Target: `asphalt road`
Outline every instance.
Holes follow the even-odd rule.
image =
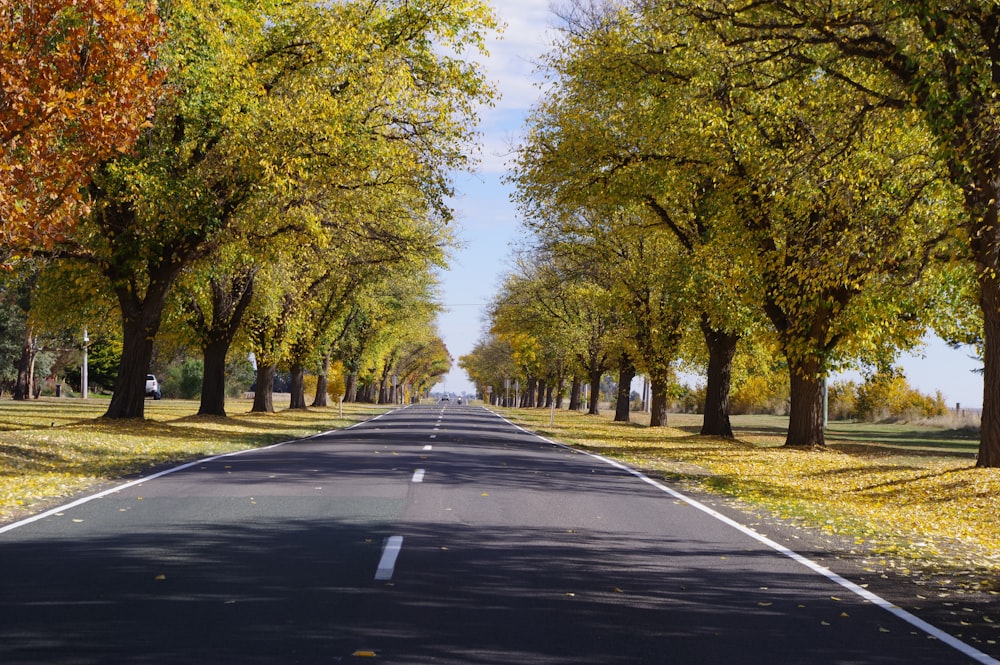
[[[479,664],[650,664],[851,663],[908,665],[994,661],[929,634],[878,605],[651,482],[601,460],[540,440],[478,406],[411,406],[347,430],[284,445],[205,461],[0,531],[0,664],[336,663],[349,662]]]

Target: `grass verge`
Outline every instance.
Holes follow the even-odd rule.
[[[735,441],[697,435],[701,417],[671,415],[671,427],[652,429],[635,424],[613,423],[610,418],[558,411],[552,424],[549,411],[507,410],[504,415],[536,432],[592,452],[617,459],[650,475],[682,483],[738,501],[742,505],[766,510],[774,519],[795,528],[811,529],[818,535],[836,536],[844,555],[855,557],[869,572],[888,570],[897,574],[949,579],[949,587],[997,595],[1000,589],[1000,469],[975,469],[976,442],[967,432],[910,425],[833,424],[828,433],[828,450],[799,450],[782,448],[787,419],[772,417],[734,417]]]
[[[6,522],[36,511],[51,502],[121,478],[140,475],[156,467],[308,436],[323,431],[344,427],[386,410],[381,406],[344,404],[342,416],[338,407],[309,409],[305,411],[283,409],[274,414],[250,414],[250,401],[232,399],[227,406],[228,418],[197,416],[198,402],[175,400],[149,401],[146,406],[146,420],[114,421],[100,419],[107,407],[107,401],[46,398],[28,402],[0,401],[0,522]],[[276,407],[286,406],[276,397]]]

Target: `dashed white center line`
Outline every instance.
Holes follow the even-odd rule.
[[[396,561],[402,546],[403,536],[391,536],[387,540],[375,574],[375,581],[386,581],[392,578]]]
[[[434,434],[433,434],[428,438],[432,439],[436,439],[438,437]]]
[[[425,469],[417,469],[414,473],[412,478],[412,482],[419,483],[423,481],[425,473]]]
[[[424,451],[431,451],[432,449],[432,445],[428,444],[427,446],[426,444],[423,448]]]

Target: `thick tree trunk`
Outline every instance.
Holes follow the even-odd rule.
[[[329,374],[331,363],[331,356],[328,351],[323,360],[320,372],[317,378],[317,383],[316,392],[312,406],[315,407],[328,407]]]
[[[636,373],[636,369],[631,359],[627,353],[622,353],[619,363],[619,377],[614,422],[630,422],[631,400],[631,385]]]
[[[144,418],[145,382],[152,358],[153,341],[159,329],[164,300],[153,302],[147,297],[147,301],[140,306],[132,308],[130,314],[123,314],[123,343],[121,360],[112,398],[104,417],[112,419]]]
[[[271,413],[275,412],[273,400],[273,388],[276,371],[276,365],[258,365],[257,378],[255,389],[254,400],[251,412],[256,413]]]
[[[807,364],[789,369],[791,402],[789,425],[785,445],[789,447],[812,447],[825,445],[822,414],[823,400],[823,381],[818,363],[807,363]]]
[[[203,354],[204,373],[198,415],[226,416],[225,406],[226,380],[226,358],[228,354],[229,340],[216,340],[204,346],[202,350]]]
[[[527,385],[522,395],[520,408],[533,408],[535,405],[535,398],[537,387],[537,379],[533,376],[529,376],[527,380]]]
[[[211,314],[207,314],[194,297],[189,304],[189,321],[203,341],[202,345],[204,369],[199,415],[225,416],[226,388],[226,359],[234,338],[240,329],[246,311],[254,292],[256,269],[251,268],[225,278],[212,279],[210,283],[212,300]]]
[[[707,317],[702,315],[701,327],[709,354],[703,424],[700,434],[708,436],[716,436],[734,439],[730,418],[729,400],[731,384],[732,364],[740,336],[713,329],[710,325]]]
[[[547,390],[547,380],[543,378],[538,381],[537,390],[537,395],[535,403],[536,407],[543,408],[549,406],[545,401]]]
[[[669,381],[660,379],[651,378],[651,391],[652,393],[650,415],[650,427],[664,427],[668,425],[669,389]]]
[[[983,316],[984,338],[984,389],[979,451],[977,462],[978,467],[991,468],[1000,467],[1000,284],[992,271],[987,271],[980,267],[980,299]]]
[[[292,363],[290,370],[291,377],[290,392],[290,409],[306,409],[307,407],[304,392],[304,379],[305,371],[302,363],[297,361]]]
[[[358,376],[356,371],[352,371],[347,373],[345,380],[345,390],[344,401],[348,403],[353,403],[357,402],[358,394]]]
[[[592,370],[589,375],[590,383],[590,392],[588,408],[588,415],[599,415],[600,383],[604,372],[600,370]]]
[[[577,411],[581,409],[582,393],[582,381],[578,378],[574,376],[572,380],[570,395],[569,410],[573,411]]]
[[[35,355],[35,339],[31,327],[27,325],[22,342],[22,352],[18,362],[17,371],[17,377],[13,392],[13,400],[27,400],[31,397],[33,381],[33,367]]]

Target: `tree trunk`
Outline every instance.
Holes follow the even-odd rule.
[[[819,363],[814,362],[789,368],[791,401],[789,426],[785,446],[792,447],[812,447],[825,445],[822,414],[823,398],[823,380],[821,376]]]
[[[316,392],[312,406],[315,407],[328,407],[329,374],[331,363],[331,355],[328,351],[323,360],[320,372],[317,378],[317,383]]]
[[[228,354],[229,340],[216,340],[205,345],[202,350],[204,370],[199,410],[197,415],[226,416],[225,405],[226,358]]]
[[[304,377],[305,371],[301,362],[295,360],[290,367],[291,378],[290,389],[290,409],[307,409],[304,391]]]
[[[603,371],[599,370],[594,370],[590,372],[590,392],[588,410],[588,415],[599,415],[599,409],[600,387],[601,379],[603,375]]]
[[[225,416],[226,388],[226,359],[234,338],[239,331],[246,311],[254,294],[256,268],[250,268],[224,278],[213,278],[210,282],[212,308],[209,316],[201,306],[197,298],[191,298],[187,308],[189,313],[188,320],[202,340],[204,371],[199,415]]]
[[[628,354],[623,352],[621,355],[619,363],[619,377],[617,393],[616,408],[614,419],[615,422],[630,422],[631,390],[631,385],[636,373],[635,367],[631,359]]]
[[[651,389],[652,393],[650,415],[650,427],[664,427],[668,425],[669,387],[669,380],[651,378]]]
[[[732,364],[740,336],[711,328],[707,316],[702,315],[701,327],[709,353],[709,357],[703,425],[700,434],[708,436],[716,436],[734,439],[730,418],[729,400],[731,384]]]
[[[980,300],[983,316],[984,340],[984,389],[979,451],[976,466],[990,468],[1000,467],[1000,283],[992,271],[987,271],[979,266]]]
[[[152,358],[154,339],[160,326],[161,317],[165,300],[151,301],[148,295],[146,301],[139,305],[127,309],[123,308],[123,316],[123,343],[121,360],[112,398],[104,417],[112,419],[144,418],[145,382]]]
[[[17,377],[13,392],[13,400],[26,400],[30,399],[32,391],[32,384],[33,366],[35,354],[35,339],[32,330],[30,326],[26,326],[25,333],[22,342],[22,351],[17,368]]]
[[[535,403],[535,406],[542,408],[549,405],[545,401],[547,386],[547,380],[543,378],[538,381],[537,388],[537,395]]]
[[[274,413],[273,392],[273,387],[276,370],[276,365],[258,365],[257,378],[253,405],[251,409],[251,413]]]
[[[522,394],[521,403],[521,408],[533,408],[535,405],[535,396],[537,388],[537,379],[533,376],[529,376],[527,379],[527,385]]]
[[[573,411],[577,411],[581,409],[582,393],[582,381],[578,378],[575,375],[572,380],[570,395],[569,410]]]
[[[358,393],[358,375],[356,371],[349,371],[345,378],[345,390],[344,401],[348,403],[354,403],[357,401]]]

